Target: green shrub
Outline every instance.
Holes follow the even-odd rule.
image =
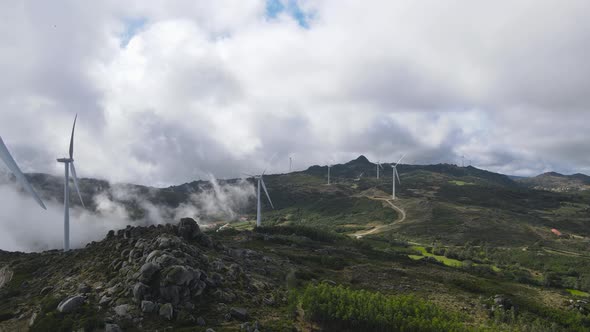
[[[301,299],[301,306],[305,312],[306,318],[321,324],[329,330],[356,330],[379,331],[461,331],[466,330],[460,322],[459,317],[455,314],[445,312],[434,305],[425,301],[409,296],[387,296],[362,290],[353,290],[340,286],[332,286],[325,284],[309,285],[303,292]]]
[[[274,234],[289,235],[294,234],[300,236],[304,236],[309,238],[315,241],[332,243],[338,240],[342,240],[346,239],[345,237],[336,233],[329,231],[316,228],[309,227],[297,225],[288,225],[284,226],[280,226],[270,227],[263,226],[255,228],[255,232],[263,234]]]

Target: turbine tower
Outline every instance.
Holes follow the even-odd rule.
[[[261,175],[248,175],[251,176],[257,180],[257,213],[256,226],[259,227],[261,226],[261,212],[262,208],[261,203],[261,186],[264,191],[271,206],[274,210],[274,206],[272,202],[265,184],[263,178],[265,171],[263,171]]]
[[[15,161],[9,152],[1,137],[0,138],[0,159],[2,159],[8,168],[14,175],[23,188],[29,193],[42,208],[46,210],[46,207],[41,199],[24,175]]]
[[[328,171],[327,178],[327,184],[330,185],[330,170],[332,166],[333,165],[329,164],[327,166]]]
[[[395,183],[396,177],[398,181],[401,185],[401,179],[400,181],[399,175],[397,170],[397,166],[402,160],[405,156],[405,153],[398,161],[395,165],[391,165],[393,174],[391,175],[393,176],[392,183],[392,199],[394,200],[396,199],[395,190]]]
[[[383,169],[382,164],[381,166],[380,161],[377,161],[376,167],[377,169],[377,179],[379,179],[380,174],[380,170],[379,170],[380,168]]]
[[[65,167],[64,190],[64,251],[70,251],[69,230],[69,204],[70,200],[69,181],[69,171],[71,170],[73,181],[80,200],[84,208],[85,207],[79,188],[78,181],[74,164],[73,154],[74,146],[74,134],[77,117],[76,115],[73,126],[72,130],[70,143],[69,150],[69,158],[63,158],[57,159],[58,162],[63,163]]]
[[[292,157],[289,157],[289,173],[293,172],[292,171]]]

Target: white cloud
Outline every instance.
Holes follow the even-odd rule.
[[[559,171],[585,171],[589,161],[587,113],[590,102],[587,92],[590,81],[590,67],[586,66],[590,25],[584,16],[590,6],[586,1],[522,0],[508,4],[482,1],[362,2],[327,0],[298,2],[301,9],[313,14],[307,30],[286,12],[272,19],[265,17],[265,1],[221,1],[153,1],[86,3],[66,2],[42,4],[35,2],[0,4],[0,41],[5,51],[0,54],[0,132],[26,171],[62,172],[54,159],[66,153],[69,127],[75,112],[80,113],[76,155],[80,175],[157,185],[185,182],[212,172],[223,177],[261,170],[272,154],[279,153],[271,171],[284,171],[288,168],[287,154],[296,154],[296,165],[323,163],[329,158],[344,159],[363,153],[374,159],[393,160],[405,151],[415,163],[458,161],[457,156],[467,153],[476,165],[508,173],[529,174],[553,168]],[[140,18],[146,21],[125,47],[120,47],[128,18]]]

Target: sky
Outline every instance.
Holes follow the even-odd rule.
[[[590,52],[590,2],[584,0],[452,1],[253,0],[183,1],[0,1],[0,134],[24,172],[63,173],[63,166],[54,160],[66,156],[73,117],[78,114],[75,159],[79,176],[158,186],[185,183],[212,174],[219,179],[263,171],[278,173],[288,171],[290,155],[295,169],[331,162],[345,162],[362,154],[374,161],[390,162],[407,152],[407,164],[459,163],[463,154],[474,166],[506,174],[528,176],[548,171],[590,173],[590,66],[587,59]]]

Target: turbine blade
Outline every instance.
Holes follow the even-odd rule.
[[[262,177],[261,176],[260,180],[263,188],[269,201],[269,204],[270,202],[272,208],[274,209],[274,206],[272,202],[268,192],[264,181]]]
[[[69,153],[70,159],[73,159],[74,141],[74,134],[77,118],[77,114],[76,114],[72,129],[70,144],[69,149]]]
[[[43,202],[24,175],[9,152],[1,137],[0,138],[0,159],[2,159],[11,172],[14,174],[17,180],[27,191],[43,209],[47,209]]]
[[[74,185],[78,194],[78,195],[83,207],[85,208],[85,205],[83,201],[79,187],[78,180],[74,164],[72,161],[70,164],[70,167],[73,179]]]
[[[397,172],[397,168],[395,168],[395,173],[399,183],[401,184],[401,182],[398,171]]]
[[[401,162],[406,155],[405,153],[403,156],[402,154],[402,156],[395,165],[396,166]]]

